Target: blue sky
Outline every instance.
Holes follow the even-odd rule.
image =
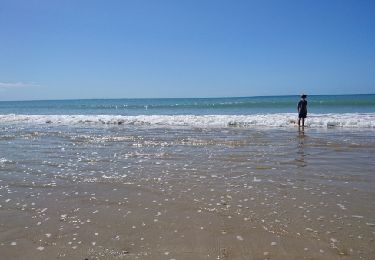
[[[298,94],[302,92],[313,94],[375,93],[375,0],[298,0],[294,1],[280,0],[238,1],[222,0],[188,0],[184,1],[168,0],[111,0],[107,1],[83,0],[0,0],[0,100],[54,99],[172,97],[208,97]]]

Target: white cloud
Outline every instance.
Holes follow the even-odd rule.
[[[33,83],[25,83],[21,82],[11,83],[0,82],[0,89],[6,89],[19,88],[36,87],[40,85]]]

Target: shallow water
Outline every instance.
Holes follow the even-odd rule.
[[[237,128],[225,127],[209,128],[179,127],[70,125],[1,124],[0,139],[0,254],[6,259],[230,259],[373,259],[375,244],[375,130],[336,129],[258,128]]]

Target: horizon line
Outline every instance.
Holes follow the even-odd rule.
[[[0,100],[0,102],[24,102],[47,101],[69,101],[92,100],[136,100],[159,99],[211,99],[234,98],[246,98],[269,97],[288,97],[299,96],[302,94],[286,94],[282,95],[265,95],[243,96],[226,96],[204,97],[135,97],[113,98],[78,98],[46,99],[35,99],[13,100]],[[308,98],[310,96],[341,96],[364,95],[375,95],[375,93],[348,93],[344,94],[307,94]]]

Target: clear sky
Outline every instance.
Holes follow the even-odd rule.
[[[211,97],[298,94],[302,92],[319,94],[375,93],[375,0],[253,0],[107,0],[0,0],[0,100],[54,99],[172,97]]]

